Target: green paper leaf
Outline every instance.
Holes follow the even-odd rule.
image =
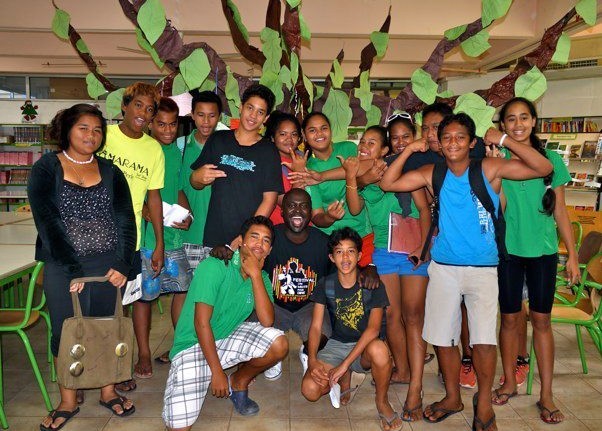
[[[108,119],[110,120],[115,118],[121,114],[121,108],[123,95],[125,91],[124,87],[114,91],[108,94],[106,100],[106,110]]]
[[[60,9],[56,9],[52,22],[52,30],[56,36],[62,39],[68,39],[69,37],[68,33],[69,29],[70,21],[70,15],[65,11]]]
[[[414,119],[416,126],[421,126],[422,124],[422,112],[416,112],[418,113],[414,114]]]
[[[301,0],[287,0],[287,2],[292,9],[293,9],[298,6],[301,2]]]
[[[303,16],[300,11],[299,11],[300,33],[303,40],[309,41],[311,38],[311,33],[307,24]]]
[[[332,138],[333,142],[343,141],[348,139],[348,128],[351,122],[353,116],[351,108],[349,105],[349,98],[345,92],[331,88],[326,101],[321,111],[331,120]]]
[[[389,40],[389,34],[383,32],[375,31],[371,33],[370,38],[371,42],[374,46],[377,52],[377,57],[380,58],[384,56],[386,52]]]
[[[418,67],[411,76],[412,90],[416,96],[426,104],[430,104],[434,103],[437,94],[438,86],[436,82],[432,78],[429,73]]]
[[[231,114],[231,118],[239,118],[239,108],[241,104],[240,95],[240,91],[238,82],[231,71],[230,67],[226,66],[227,75],[227,79],[225,91],[226,99],[228,100],[228,104]]]
[[[242,34],[242,35],[247,43],[249,40],[248,31],[245,25],[243,24],[241,16],[239,11],[237,7],[233,2],[232,0],[227,0],[227,6],[232,10],[233,14],[233,19],[237,25],[238,28]]]
[[[313,98],[314,90],[314,86],[310,79],[305,75],[303,75],[303,83],[306,90],[309,96],[310,103],[309,110],[310,112],[313,106],[314,96]]]
[[[290,59],[291,81],[294,86],[297,82],[299,77],[299,59],[296,53],[295,52],[291,52]]]
[[[492,120],[495,113],[495,108],[486,104],[486,101],[475,93],[466,93],[457,98],[454,113],[464,112],[472,118],[476,126],[476,135],[482,137],[489,128],[494,126]]]
[[[545,77],[538,68],[535,66],[524,74],[518,77],[515,83],[514,90],[516,97],[523,97],[531,101],[534,101],[543,95],[547,88],[547,81]]]
[[[377,106],[371,105],[366,114],[367,121],[366,126],[367,127],[380,124],[382,113],[380,109]]]
[[[483,29],[480,32],[461,43],[461,47],[465,54],[471,57],[476,57],[480,55],[492,46],[488,43],[489,35],[487,30]]]
[[[570,38],[564,31],[559,38],[556,47],[556,49],[551,60],[552,62],[560,64],[567,64],[568,62],[571,44]]]
[[[334,72],[330,72],[329,75],[331,79],[333,87],[336,88],[340,88],[344,81],[344,76],[342,68],[338,60],[336,58],[333,62],[333,68]]]
[[[83,40],[83,39],[79,38],[81,39],[77,40],[76,45],[77,50],[81,53],[85,53],[89,54],[90,52],[87,46]]]
[[[448,98],[453,96],[453,91],[449,89],[437,94],[437,97],[444,98]]]
[[[156,65],[161,69],[164,65],[164,62],[160,59],[158,54],[152,45],[147,41],[142,32],[139,28],[135,28],[137,42],[141,48],[142,48],[151,55],[151,57]]]
[[[325,89],[323,86],[315,85],[315,100],[319,99],[321,98],[323,94]]]
[[[579,15],[587,24],[591,26],[595,25],[596,21],[597,13],[597,4],[596,0],[580,0],[576,5],[576,10]]]
[[[90,72],[86,75],[87,91],[91,98],[96,99],[107,92],[102,83],[98,80],[94,74]]]
[[[201,85],[198,90],[201,92],[204,91],[215,91],[216,87],[215,81],[210,78],[207,78]]]
[[[365,71],[360,74],[360,87],[355,89],[354,90],[354,96],[360,100],[360,105],[363,110],[367,112],[369,111],[372,105],[373,94],[370,90],[369,71]]]
[[[291,78],[291,72],[288,67],[285,65],[281,67],[279,74],[279,81],[286,86],[289,91],[292,87]]]
[[[138,12],[137,19],[139,25],[149,43],[152,45],[156,42],[163,32],[166,25],[166,21],[165,12],[160,0],[146,0],[140,8]]]
[[[462,35],[465,31],[467,27],[467,25],[462,25],[446,30],[444,33],[445,38],[446,38],[451,41],[455,40],[456,39]]]
[[[483,28],[489,26],[494,20],[505,16],[513,0],[482,0],[482,17],[481,19]]]
[[[202,49],[195,49],[189,56],[180,62],[179,67],[181,73],[187,85],[191,89],[197,89],[207,77],[211,69],[209,63],[207,56]]]
[[[181,73],[178,73],[174,78],[172,85],[172,95],[178,95],[183,94],[189,91],[190,89],[186,84],[186,83]]]
[[[264,71],[260,79],[259,83],[269,88],[274,93],[275,97],[275,108],[284,100],[284,94],[282,88],[282,83],[279,77],[279,74],[273,71]]]
[[[279,33],[272,29],[267,27],[261,30],[260,36],[262,43],[262,51],[266,59],[263,65],[263,73],[271,72],[277,75],[280,69],[280,62],[282,55],[282,50]]]

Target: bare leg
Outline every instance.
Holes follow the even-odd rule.
[[[142,375],[147,375],[152,374],[151,353],[149,343],[149,338],[151,322],[151,303],[149,302],[135,301],[133,309],[133,325],[138,347],[138,362],[135,364],[134,369],[135,373]]]
[[[101,388],[101,393],[100,398],[102,402],[107,402],[120,396],[115,392],[115,385],[111,384]],[[123,413],[123,409],[120,405],[116,405],[112,407],[112,408],[116,415],[120,415]],[[127,411],[132,408],[133,404],[132,400],[126,399],[124,406]]]
[[[174,293],[172,297],[171,310],[171,316],[173,327],[175,328],[181,312],[186,297],[186,293]]]
[[[478,399],[476,415],[483,423],[487,423],[494,415],[491,399],[491,392],[495,373],[497,354],[495,345],[477,344],[473,346],[473,364],[476,371],[479,390],[478,395]],[[495,422],[492,427],[488,428],[488,431],[494,431],[498,429]]]
[[[462,357],[472,357],[472,349],[469,343],[469,338],[470,332],[469,334],[468,320],[466,307],[463,301],[461,305],[462,318],[461,333]]]
[[[518,335],[520,328],[522,317],[522,311],[515,313],[501,313],[501,324],[499,340],[502,363],[505,379],[504,383],[498,390],[498,394],[511,394],[515,392],[517,387],[515,372],[517,358],[519,347],[519,339]],[[495,404],[504,404],[507,400],[508,395],[504,396],[497,396],[493,393],[492,400]]]
[[[425,407],[424,414],[431,421],[435,421],[446,413],[439,411],[435,412],[433,408],[452,410],[458,410],[463,408],[460,392],[459,379],[460,364],[461,364],[459,351],[457,347],[449,347],[437,346],[436,350],[439,363],[444,377],[446,393],[445,397],[440,401]]]
[[[76,394],[76,390],[72,389],[68,389],[59,384],[59,388],[60,394],[61,399],[59,404],[56,408],[56,410],[62,411],[66,411],[73,412],[77,407]],[[45,427],[50,427],[53,422],[51,416],[46,416],[41,423]],[[57,417],[54,422],[55,428],[59,426],[65,422],[66,418]],[[56,358],[54,358],[55,364],[56,367]]]
[[[254,358],[247,362],[240,364],[238,370],[230,376],[230,381],[232,389],[238,391],[247,389],[250,382],[259,374],[285,358],[288,353],[288,341],[285,335],[283,335],[276,338],[264,356],[259,358]]]
[[[391,381],[396,382],[408,382],[410,379],[410,371],[408,362],[408,358],[406,338],[406,332],[401,315],[401,292],[400,277],[396,274],[380,275],[381,280],[385,286],[390,305],[386,308],[386,330],[387,342],[391,351],[395,367],[395,371],[391,376]],[[424,363],[424,354],[421,359]]]

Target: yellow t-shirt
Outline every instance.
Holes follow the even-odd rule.
[[[140,248],[142,210],[143,204],[148,190],[162,189],[164,185],[164,174],[165,168],[164,155],[160,145],[155,139],[145,134],[140,138],[134,139],[123,134],[117,125],[109,125],[107,129],[106,145],[98,155],[110,160],[124,173],[130,189],[136,219],[137,231],[137,243],[136,250]]]

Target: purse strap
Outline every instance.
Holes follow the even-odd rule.
[[[76,278],[71,280],[70,285],[78,283],[99,282],[104,282],[108,281],[108,277],[102,276],[97,276],[95,277],[86,277]],[[72,303],[73,305],[74,317],[82,317],[81,305],[80,304],[78,292],[71,292]],[[120,287],[117,291],[115,309],[114,313],[114,317],[123,317],[122,296]]]

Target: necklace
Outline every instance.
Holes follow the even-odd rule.
[[[91,155],[89,160],[83,161],[79,161],[69,156],[65,150],[62,151],[62,152],[65,157],[70,161],[73,163],[81,165],[88,164],[92,163],[94,159],[94,155],[93,154]]]
[[[85,175],[81,177],[77,171],[74,166],[70,165],[69,165],[77,177],[78,179],[78,184],[79,186],[83,186],[84,184],[84,179]]]

